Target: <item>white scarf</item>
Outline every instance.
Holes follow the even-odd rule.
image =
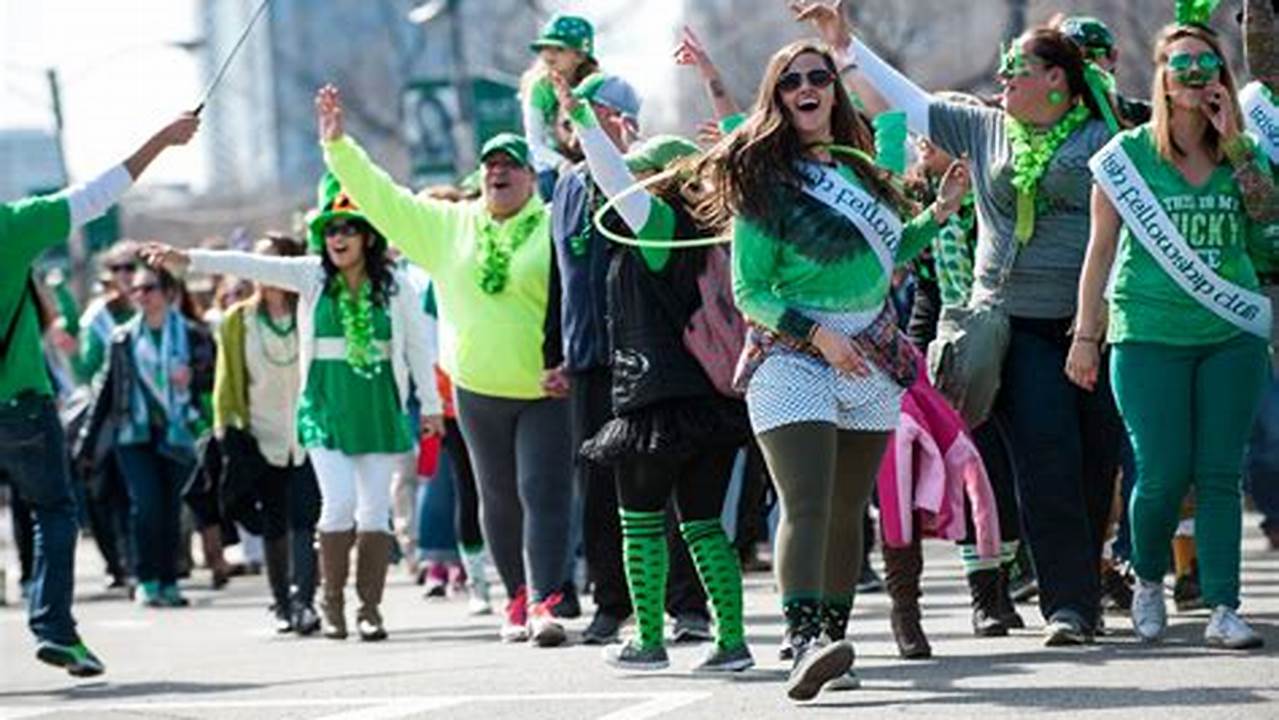
[[[1204,308],[1241,329],[1264,339],[1270,339],[1272,308],[1268,298],[1256,292],[1243,288],[1219,276],[1188,244],[1123,147],[1122,136],[1117,136],[1092,158],[1089,164],[1095,180],[1108,197],[1130,231],[1174,282]]]

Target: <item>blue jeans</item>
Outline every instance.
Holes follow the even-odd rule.
[[[0,404],[0,474],[6,475],[34,515],[34,566],[29,605],[29,626],[38,640],[72,645],[79,641],[71,611],[73,595],[75,546],[77,538],[77,508],[72,487],[63,431],[52,398],[26,394]]]
[[[1070,320],[1036,320],[1013,318],[1010,344],[1005,364],[999,403],[1010,424],[1023,540],[1027,540],[1038,576],[1041,614],[1049,621],[1062,612],[1072,614],[1090,627],[1096,622],[1100,599],[1099,558],[1111,507],[1123,427],[1104,371],[1094,392],[1087,392],[1070,383],[1064,372]]]
[[[1247,489],[1254,503],[1263,516],[1262,526],[1263,530],[1279,529],[1279,381],[1272,380],[1266,392],[1260,412],[1255,425],[1249,447],[1245,478]]]
[[[458,560],[457,542],[454,521],[456,499],[454,474],[451,460],[446,453],[441,453],[436,474],[428,482],[418,485],[418,550],[420,559],[433,562],[449,562]]]
[[[152,444],[120,446],[116,449],[118,461],[129,491],[131,510],[131,529],[136,550],[135,575],[140,582],[158,582],[162,585],[176,584],[179,545],[182,540],[180,532],[181,491],[193,471],[191,464],[178,461],[161,453]]]

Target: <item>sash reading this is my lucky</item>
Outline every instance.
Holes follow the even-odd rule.
[[[804,181],[802,189],[808,195],[827,205],[853,223],[864,237],[884,269],[886,275],[891,278],[895,265],[895,250],[900,246],[903,230],[903,225],[897,213],[880,202],[866,191],[847,180],[832,168],[809,162],[800,162],[797,168]]]
[[[1124,149],[1119,135],[1094,156],[1089,163],[1095,180],[1106,194],[1132,234],[1180,288],[1206,309],[1244,331],[1269,340],[1272,320],[1271,302],[1263,295],[1241,287],[1221,277],[1192,250]]]
[[[1240,94],[1240,101],[1248,130],[1257,137],[1260,147],[1268,156],[1271,163],[1279,164],[1279,108],[1270,100],[1260,82],[1253,81]]]

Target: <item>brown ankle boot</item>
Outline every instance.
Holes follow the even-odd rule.
[[[387,637],[379,610],[383,595],[389,562],[389,555],[394,538],[389,534],[381,532],[359,532],[356,539],[357,550],[356,585],[360,606],[357,612],[357,627],[361,640],[370,641],[379,641]]]
[[[885,567],[885,587],[892,601],[890,621],[900,656],[906,659],[922,659],[931,657],[931,647],[920,623],[921,616],[918,600],[920,596],[920,578],[922,571],[922,552],[917,539],[915,544],[907,548],[892,548],[885,546],[883,552]]]
[[[356,536],[354,530],[338,532],[318,532],[320,543],[320,554],[323,588],[322,612],[324,621],[323,635],[331,639],[344,639],[348,636],[344,613],[344,589],[348,578],[350,562],[350,551]]]

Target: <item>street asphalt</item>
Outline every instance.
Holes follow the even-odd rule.
[[[1030,628],[1005,638],[975,639],[969,627],[968,593],[952,546],[937,542],[925,544],[924,622],[935,652],[930,661],[899,660],[888,624],[888,600],[882,592],[859,597],[851,628],[864,687],[858,691],[824,694],[808,706],[793,706],[782,695],[786,666],[775,658],[781,629],[775,592],[769,574],[747,575],[747,630],[758,668],[729,678],[705,678],[687,672],[705,647],[673,647],[671,670],[652,674],[619,674],[601,663],[599,648],[576,644],[553,650],[497,642],[498,617],[469,618],[462,598],[427,601],[401,568],[393,568],[384,611],[391,638],[379,644],[274,635],[270,630],[264,577],[236,578],[224,591],[207,590],[207,574],[199,570],[186,585],[192,608],[148,611],[101,590],[100,564],[89,542],[81,543],[76,611],[83,635],[109,666],[106,676],[82,681],[36,662],[22,609],[14,606],[16,562],[10,545],[0,556],[10,567],[8,607],[0,608],[0,720],[24,718],[116,718],[393,720],[399,718],[646,719],[731,720],[750,718],[946,717],[1141,718],[1279,718],[1279,552],[1269,551],[1249,515],[1244,548],[1244,612],[1268,641],[1265,650],[1242,653],[1208,650],[1201,642],[1207,613],[1173,614],[1167,640],[1151,647],[1137,643],[1124,616],[1108,615],[1109,635],[1085,648],[1051,649],[1041,645],[1042,621],[1033,605],[1020,606]],[[574,639],[590,619],[588,615],[568,623]]]

